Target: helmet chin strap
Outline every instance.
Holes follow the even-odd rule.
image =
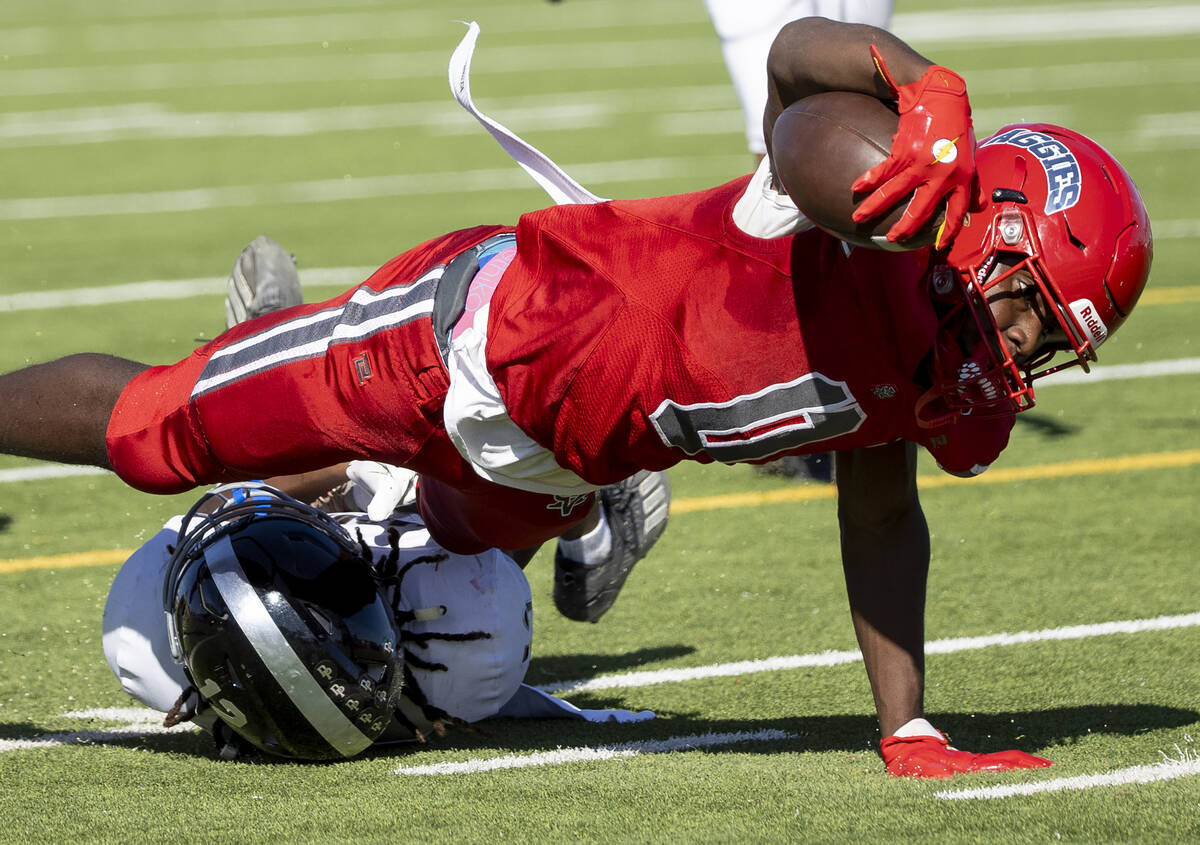
[[[964,321],[944,323],[934,351],[933,384],[918,400],[914,409],[918,425],[923,428],[934,428],[951,423],[958,417],[968,416],[977,411],[983,415],[1007,414],[1015,411],[1016,407],[1001,379],[1002,375],[995,356],[983,336],[975,339],[969,352],[962,352],[959,336],[965,322],[969,324],[970,317],[964,309],[958,312]]]

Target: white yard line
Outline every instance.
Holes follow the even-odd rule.
[[[451,21],[444,29],[443,45],[435,49],[346,53],[332,50],[318,55],[233,58],[226,55],[210,60],[7,69],[0,71],[0,86],[8,96],[48,96],[66,94],[141,92],[178,89],[419,79],[445,79],[447,60],[464,28]],[[578,69],[613,70],[655,67],[704,66],[720,61],[716,37],[666,38],[637,41],[587,41],[579,43],[545,43],[534,46],[489,46],[480,52],[478,62],[480,75],[555,73],[568,66]]]
[[[0,739],[0,753],[21,750],[43,749],[67,745],[85,745],[93,743],[104,743],[133,740],[143,736],[176,733],[185,733],[197,730],[196,726],[190,723],[184,723],[168,728],[161,725],[163,714],[146,710],[156,721],[138,721],[124,726],[111,729],[73,732],[56,732],[29,739]]]
[[[1073,4],[1045,4],[1039,8],[1013,9],[1004,7],[952,9],[895,15],[892,29],[901,38],[920,48],[935,44],[949,46],[983,43],[992,46],[1002,43],[1063,42],[1115,38],[1181,37],[1200,30],[1200,6],[1194,3],[1180,4],[1077,3]]]
[[[226,13],[213,14],[211,2],[195,10],[195,18],[176,20],[159,16],[161,10],[155,8],[152,20],[91,23],[81,28],[80,36],[85,53],[126,53],[131,44],[153,44],[155,48],[179,51],[246,49],[324,45],[344,47],[349,43],[391,40],[402,47],[416,43],[428,44],[431,39],[454,37],[463,13],[450,4],[431,4],[426,8],[391,9],[384,5],[361,11],[320,12],[306,15],[282,14],[246,14],[253,10],[238,7],[236,22]],[[689,0],[659,0],[623,8],[620,19],[615,21],[613,8],[604,2],[576,2],[560,13],[552,9],[542,14],[535,4],[490,5],[479,14],[481,24],[491,35],[514,34],[526,35],[537,32],[582,33],[590,30],[619,28],[637,31],[658,26],[675,29],[682,24],[703,24],[709,21],[702,4]],[[56,55],[58,31],[50,25],[0,29],[0,42],[8,56]]]
[[[63,464],[39,464],[32,466],[0,470],[0,483],[9,483],[46,480],[95,475],[108,475],[109,471],[98,467]]]
[[[652,670],[617,674],[581,680],[539,685],[538,689],[547,692],[566,693],[635,688],[666,683],[684,682],[710,678],[736,676],[809,667],[842,665],[861,661],[861,652],[854,651],[832,651],[770,658],[679,669]],[[926,642],[925,654],[945,654],[1035,642],[1081,639],[1116,634],[1129,634],[1200,626],[1200,613],[1187,614],[1063,627],[1013,633],[1004,633],[974,637],[942,639]]]
[[[446,96],[431,100],[264,111],[189,112],[156,102],[137,102],[30,111],[0,113],[0,145],[5,147],[74,145],[118,140],[309,136],[321,133],[416,127],[435,135],[480,133],[478,125]],[[523,130],[558,129],[610,124],[615,115],[706,110],[736,105],[736,101],[729,85],[685,85],[644,89],[617,89],[546,93],[532,95],[487,97],[489,111]],[[740,118],[731,126],[740,130]]]
[[[127,707],[90,708],[62,713],[61,717],[85,720],[98,719],[125,722],[129,724],[142,723],[148,724],[161,723],[163,714],[145,707],[134,706]]]
[[[795,738],[795,734],[773,729],[766,729],[754,732],[710,733],[657,740],[637,741],[606,746],[559,748],[553,751],[493,758],[476,758],[465,761],[413,766],[401,766],[393,772],[398,775],[419,776],[469,774],[506,769],[600,761],[713,747],[735,743],[777,741]]]
[[[946,800],[969,800],[998,799],[1042,793],[1069,790],[1081,790],[1099,787],[1129,784],[1144,784],[1190,776],[1200,775],[1200,759],[1168,760],[1156,764],[1136,766],[1104,773],[1098,773],[1016,784],[934,792],[935,797]]]
[[[6,312],[117,304],[128,302],[178,299],[199,296],[224,296],[225,279],[216,277],[146,281],[45,291],[32,290],[0,295],[0,314]],[[300,270],[304,286],[335,286],[347,288],[368,278],[377,268],[373,266],[306,268]],[[1154,221],[1155,240],[1159,241],[1200,237],[1200,218]],[[1055,380],[1066,383],[1060,375]]]
[[[1200,218],[1165,220],[1152,222],[1153,235],[1156,241],[1167,239],[1188,239],[1200,237]]]
[[[711,733],[597,746],[580,746],[547,751],[396,768],[394,774],[408,776],[440,776],[620,759],[751,742],[769,742],[793,739],[796,734],[774,729],[752,732]],[[1106,772],[1018,784],[936,792],[935,797],[947,800],[993,799],[1065,790],[1077,790],[1114,785],[1147,783],[1200,774],[1200,761],[1191,750],[1180,751],[1180,759]],[[692,669],[634,673],[542,686],[543,691],[585,691],[646,686],[652,684],[815,666],[832,666],[861,660],[859,652],[827,651],[823,653],[726,664]],[[943,654],[1033,642],[1066,640],[1200,626],[1200,613],[1188,614],[971,637],[937,640],[926,644],[926,654]],[[71,718],[126,722],[123,726],[105,730],[54,733],[35,738],[0,740],[0,753],[126,740],[140,736],[194,730],[194,725],[186,724],[167,729],[158,724],[161,714],[146,708],[93,708],[61,714]]]
[[[1187,358],[1122,365],[1111,365],[1103,367],[1093,367],[1089,374],[1076,367],[1048,376],[1043,380],[1037,382],[1038,389],[1049,386],[1088,384],[1111,380],[1121,380],[1157,376],[1194,374],[1200,372],[1200,358]]]
[[[1200,358],[1191,358],[1102,367],[1094,367],[1089,375],[1075,370],[1068,371],[1048,377],[1039,387],[1079,384],[1090,384],[1104,381],[1163,376],[1187,375],[1200,373]],[[0,470],[0,484],[108,474],[107,470],[86,466],[54,464],[48,463],[31,466]],[[845,652],[806,656],[802,659],[816,662],[795,665],[833,665],[826,662],[834,658],[839,662],[849,662],[839,657],[849,654],[856,660],[858,652]],[[793,660],[801,658],[772,658],[772,660]],[[756,671],[766,671],[772,668],[790,668],[782,666],[762,669]],[[4,310],[3,298],[0,298],[0,311]],[[721,674],[738,674],[738,672],[722,672]]]
[[[155,102],[131,102],[106,105],[0,113],[0,148],[49,147],[136,140],[262,137],[304,137],[325,133],[397,129],[420,130],[431,136],[477,133],[479,127],[445,97],[431,100],[263,111],[190,112]],[[609,127],[619,115],[654,114],[650,129],[658,135],[739,134],[743,125],[731,87],[724,85],[550,92],[516,97],[487,97],[489,112],[524,132]],[[1172,59],[1154,63],[1097,63],[1016,68],[1003,71],[976,71],[968,74],[968,85],[979,94],[1000,89],[1009,94],[1160,85],[1200,76],[1200,59]],[[1189,147],[1197,136],[1195,112],[1142,116],[1128,143],[1139,147]],[[974,122],[981,133],[1012,121],[1067,121],[1073,113],[1071,106],[1050,104],[1017,105],[975,109]]]
[[[536,186],[519,167],[497,168],[365,177],[346,177],[273,184],[242,185],[144,192],[0,199],[0,220],[30,220],[200,211],[224,208],[323,203],[384,197],[468,194],[490,191],[536,190]],[[564,166],[577,180],[590,185],[612,185],[656,181],[666,178],[694,178],[697,169],[713,169],[735,175],[745,169],[745,155],[680,156],[572,164]]]
[[[130,44],[153,43],[157,48],[181,50],[219,50],[321,45],[345,47],[346,43],[380,41],[395,32],[398,44],[424,43],[456,31],[455,14],[441,9],[400,10],[377,8],[369,11],[247,17],[234,26],[226,16],[175,21],[166,19],[93,23],[80,28],[84,53],[124,53]],[[893,17],[893,31],[915,45],[1086,40],[1108,38],[1180,37],[1200,29],[1200,16],[1195,4],[1132,4],[1127,2],[1058,4],[1024,10],[965,8],[947,8],[932,12],[900,12]],[[529,14],[529,6],[489,7],[477,17],[484,30],[495,34],[540,32],[567,33],[619,27],[640,30],[656,27],[676,28],[681,24],[705,26],[710,22],[699,2],[680,0],[670,3],[658,0],[623,11],[619,21],[606,3],[575,3],[568,14]],[[46,26],[0,28],[0,40],[7,56],[56,56],[67,52],[56,28]],[[77,43],[71,42],[72,53],[81,49]]]
[[[168,728],[162,726],[163,713],[144,707],[114,707],[110,708],[96,708],[62,713],[61,717],[85,720],[100,720],[126,723],[120,726],[108,729],[76,732],[57,732],[29,739],[0,739],[0,752],[55,747],[65,745],[79,745],[127,740],[141,736],[171,733],[184,733],[199,729],[194,724],[187,722]]]
[[[222,278],[206,277],[189,279],[144,281],[108,286],[98,286],[51,291],[30,291],[0,296],[0,312],[36,310],[187,298],[201,296],[224,296],[226,280]],[[335,286],[345,289],[365,280],[379,268],[373,266],[329,268],[305,268],[301,270],[304,286]]]

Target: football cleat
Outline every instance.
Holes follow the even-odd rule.
[[[611,541],[611,551],[603,561],[584,563],[567,558],[559,546],[555,556],[554,600],[559,612],[571,620],[597,622],[614,603],[634,565],[645,556],[665,530],[671,495],[668,473],[643,471],[623,481],[600,490],[598,496]]]
[[[279,243],[262,234],[243,249],[236,260],[227,282],[227,293],[225,305],[227,329],[247,320],[290,306],[302,304],[302,292],[294,258]]]

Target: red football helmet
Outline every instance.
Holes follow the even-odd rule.
[[[1146,285],[1152,257],[1152,237],[1146,209],[1133,182],[1121,165],[1097,143],[1072,130],[1048,124],[1015,124],[1004,127],[978,144],[976,158],[982,197],[944,257],[965,287],[966,305],[981,338],[975,349],[962,352],[943,343],[935,351],[935,394],[945,401],[947,413],[939,421],[959,413],[1010,413],[1034,406],[1033,381],[1065,367],[1078,364],[1087,371],[1099,345],[1123,323]],[[988,304],[988,291],[1022,268],[1030,272],[1052,318],[1056,320],[1067,341],[1053,344],[1018,365],[1010,354]],[[1057,351],[1073,352],[1073,360],[1048,366]]]

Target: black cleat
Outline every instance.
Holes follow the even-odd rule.
[[[555,550],[555,567],[554,600],[559,612],[571,620],[597,622],[613,604],[634,565],[643,558],[665,530],[671,495],[668,473],[643,471],[622,482],[604,488],[597,494],[611,537],[611,552],[605,560],[595,563],[583,563],[565,557],[560,548]]]

